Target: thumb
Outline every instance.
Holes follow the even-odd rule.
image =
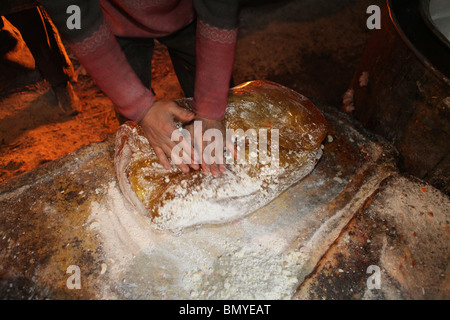
[[[178,120],[183,123],[192,121],[194,119],[195,115],[196,114],[192,112],[177,105],[173,105],[172,112],[173,116]]]

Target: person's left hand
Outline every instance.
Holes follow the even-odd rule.
[[[221,173],[225,172],[225,166],[224,151],[228,150],[235,159],[237,154],[237,153],[233,143],[228,138],[226,134],[226,130],[221,120],[214,120],[201,117],[196,117],[192,122],[185,126],[185,127],[189,132],[191,136],[191,142],[194,146],[194,150],[197,154],[197,158],[201,160],[201,167],[204,172],[209,172],[215,176],[217,176]],[[212,131],[205,133],[208,129],[214,129],[219,131],[222,136],[221,150],[215,147],[214,152],[208,152],[204,153],[206,147],[213,142],[212,136],[216,136]],[[202,132],[194,132],[195,124],[196,121],[200,121]]]

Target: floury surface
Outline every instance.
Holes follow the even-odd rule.
[[[187,229],[180,234],[156,233],[124,200],[117,186],[113,162],[114,143],[112,139],[90,145],[64,158],[2,185],[0,198],[1,204],[2,278],[0,290],[2,298],[37,299],[108,299],[177,299],[325,299],[448,298],[448,197],[421,181],[399,175],[396,168],[397,154],[389,145],[365,132],[345,116],[326,107],[320,107],[328,121],[328,137],[324,140],[323,156],[312,173],[268,204],[245,218],[225,224]],[[79,266],[80,289],[74,288],[76,274],[67,270],[71,266]],[[379,271],[379,277],[374,277],[374,269]]]

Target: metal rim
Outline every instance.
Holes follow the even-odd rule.
[[[450,85],[450,64],[447,62],[450,61],[450,49],[445,41],[444,42],[430,29],[422,12],[423,0],[386,0],[390,18],[398,34],[403,41],[414,53],[425,66],[430,69],[441,79]]]
[[[427,25],[430,30],[434,33],[436,37],[438,37],[448,48],[450,51],[450,42],[445,36],[436,26],[433,22],[433,20],[430,13],[430,6],[431,0],[421,0],[419,8],[421,14],[424,21]]]

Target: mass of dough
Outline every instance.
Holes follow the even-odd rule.
[[[164,169],[143,134],[142,128],[134,122],[127,122],[119,127],[115,143],[115,168],[120,189],[126,199],[135,207],[138,212],[150,218],[155,229],[177,231],[194,226],[223,223],[244,217],[270,202],[285,190],[311,172],[322,155],[321,144],[326,135],[326,122],[324,117],[314,104],[302,95],[288,88],[269,81],[251,81],[230,89],[224,124],[226,128],[245,131],[252,129],[259,133],[261,128],[268,132],[266,149],[259,145],[257,151],[266,150],[266,161],[250,161],[250,157],[256,157],[255,152],[249,152],[249,140],[246,140],[245,159],[235,160],[226,164],[226,172],[215,178],[210,174],[192,170],[187,174],[183,173],[175,166],[170,170]],[[190,99],[182,99],[177,101],[180,106],[189,108]],[[271,145],[273,131],[278,133],[278,143],[275,147]],[[271,155],[279,157],[272,159]]]

